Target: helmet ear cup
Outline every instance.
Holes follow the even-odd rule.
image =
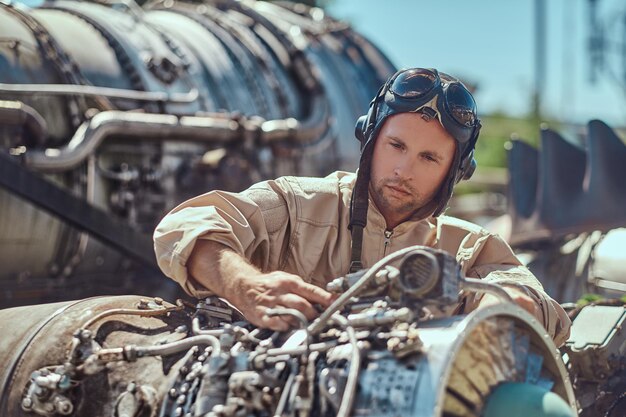
[[[370,133],[375,127],[377,116],[378,96],[382,90],[382,86],[375,98],[370,102],[367,114],[362,116],[358,118],[355,127],[355,136],[361,143],[361,151],[369,139]]]
[[[477,165],[477,163],[474,157],[474,150],[472,150],[464,159],[461,164],[457,173],[455,181],[457,183],[463,180],[469,180],[475,172]]]
[[[366,132],[368,119],[368,115],[363,115],[358,118],[355,127],[355,137],[362,143],[360,144],[364,144],[366,140]]]

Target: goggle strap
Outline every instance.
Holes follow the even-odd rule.
[[[352,238],[351,247],[351,262],[350,269],[352,273],[354,268],[362,269],[361,257],[362,251],[363,231],[367,223],[369,186],[370,176],[370,170],[373,152],[373,144],[371,140],[371,136],[377,132],[370,132],[370,136],[365,138],[366,143],[362,151],[358,174],[353,189],[351,200],[349,230],[350,228]]]

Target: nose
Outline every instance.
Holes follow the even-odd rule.
[[[394,172],[394,176],[402,179],[406,180],[410,179],[412,170],[411,167],[411,163],[410,158],[404,157],[403,158],[399,158],[396,162],[393,172]]]

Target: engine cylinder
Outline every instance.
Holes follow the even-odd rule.
[[[22,156],[24,164],[90,205],[119,219],[141,234],[150,235],[159,218],[183,200],[215,188],[239,191],[257,180],[284,175],[325,175],[335,169],[355,169],[359,150],[353,138],[354,123],[380,85],[395,68],[380,51],[344,23],[336,21],[317,8],[292,8],[264,2],[217,1],[195,2],[153,2],[142,9],[130,3],[113,5],[61,0],[30,9],[19,5],[0,5],[0,99],[24,104],[23,119],[15,119],[15,105],[0,101],[0,145],[9,153]],[[143,292],[136,267],[121,249],[107,246],[11,193],[0,188],[0,261],[4,267],[0,274],[1,306],[9,306],[111,293]]]

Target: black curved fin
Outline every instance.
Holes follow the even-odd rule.
[[[589,121],[585,148],[570,143],[553,130],[546,129],[541,132],[541,150],[537,151],[529,145],[516,140],[509,152],[509,212],[512,222],[510,241],[513,245],[522,245],[545,239],[556,239],[568,234],[610,229],[626,225],[626,146],[609,126],[598,120]]]

